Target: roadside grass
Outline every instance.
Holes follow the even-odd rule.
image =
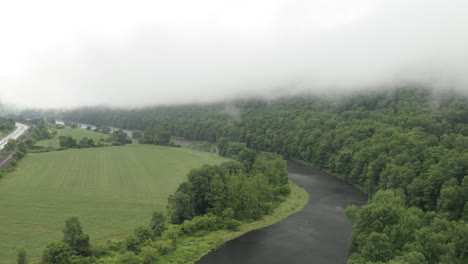
[[[126,235],[132,232],[136,226],[148,225],[153,210],[165,210],[168,196],[174,192],[180,183],[186,180],[186,175],[190,169],[199,167],[205,164],[218,164],[227,160],[214,154],[189,149],[137,144],[125,145],[127,146],[83,149],[73,149],[43,153],[31,153],[19,162],[17,171],[10,173],[0,180],[0,264],[15,263],[17,249],[22,246],[26,249],[30,258],[37,260],[47,242],[61,239],[64,222],[69,216],[78,216],[85,232],[90,235],[92,243]],[[87,137],[93,132],[77,129],[65,133],[77,133]]]
[[[62,129],[52,129],[58,133],[51,139],[43,140],[36,142],[36,145],[39,146],[45,147],[47,148],[56,149],[60,148],[59,139],[60,136],[70,136],[77,140],[78,141],[85,137],[92,139],[96,142],[98,142],[101,138],[104,142],[105,139],[109,138],[109,135],[83,129],[79,128],[67,128],[69,127]]]
[[[194,263],[205,255],[214,250],[227,241],[232,240],[248,232],[268,226],[278,222],[287,217],[299,211],[308,203],[309,195],[304,189],[290,182],[291,193],[274,211],[271,215],[268,215],[257,221],[244,223],[241,225],[238,231],[219,230],[211,232],[204,231],[198,232],[192,236],[184,236],[179,238],[177,248],[175,251],[158,258],[158,263],[173,264],[185,263],[187,264]]]

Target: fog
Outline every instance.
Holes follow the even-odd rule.
[[[396,86],[405,83],[420,83],[442,89],[468,90],[468,1],[407,0],[317,1],[282,1],[278,0],[258,1],[73,1],[11,1],[0,5],[0,101],[6,104],[27,107],[70,107],[100,105],[128,107],[193,102],[210,102],[238,97],[255,96],[272,97],[282,95],[304,93],[343,93],[354,90]]]

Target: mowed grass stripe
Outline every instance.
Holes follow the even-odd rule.
[[[218,164],[226,160],[216,155],[185,148],[176,148],[147,145],[134,144],[121,147],[110,147],[83,149],[75,149],[45,153],[29,154],[19,164],[19,170],[8,175],[0,181],[0,264],[14,263],[16,251],[19,246],[25,246],[30,257],[39,256],[45,244],[54,240],[61,239],[65,218],[78,215],[86,232],[90,234],[93,241],[104,241],[108,238],[127,234],[139,225],[147,225],[153,210],[159,209],[164,210],[169,195],[175,191],[180,182],[184,181],[189,170],[207,164]]]

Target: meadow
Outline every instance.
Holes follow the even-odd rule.
[[[77,140],[78,141],[85,137],[88,138],[92,139],[96,142],[97,142],[101,139],[103,140],[108,139],[110,135],[100,133],[79,128],[72,128],[66,127],[68,128],[60,129],[54,129],[58,133],[51,139],[38,141],[36,144],[37,146],[48,147],[53,149],[57,149],[60,148],[59,139],[60,136],[70,136]]]
[[[78,216],[86,233],[91,236],[92,243],[104,242],[108,239],[123,237],[138,226],[148,224],[153,210],[165,210],[167,199],[185,179],[189,170],[207,164],[218,164],[226,160],[218,155],[185,148],[176,148],[151,145],[133,144],[119,147],[106,147],[86,149],[77,149],[29,154],[20,162],[16,171],[9,174],[0,181],[0,264],[14,263],[18,247],[23,246],[31,257],[37,259],[48,242],[61,239],[65,220],[71,216]],[[86,130],[75,130],[81,132]]]

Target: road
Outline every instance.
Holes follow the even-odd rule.
[[[0,141],[0,150],[4,148],[10,139],[17,139],[28,130],[28,126],[20,123],[16,123],[14,124],[18,127],[14,131],[2,139]]]

